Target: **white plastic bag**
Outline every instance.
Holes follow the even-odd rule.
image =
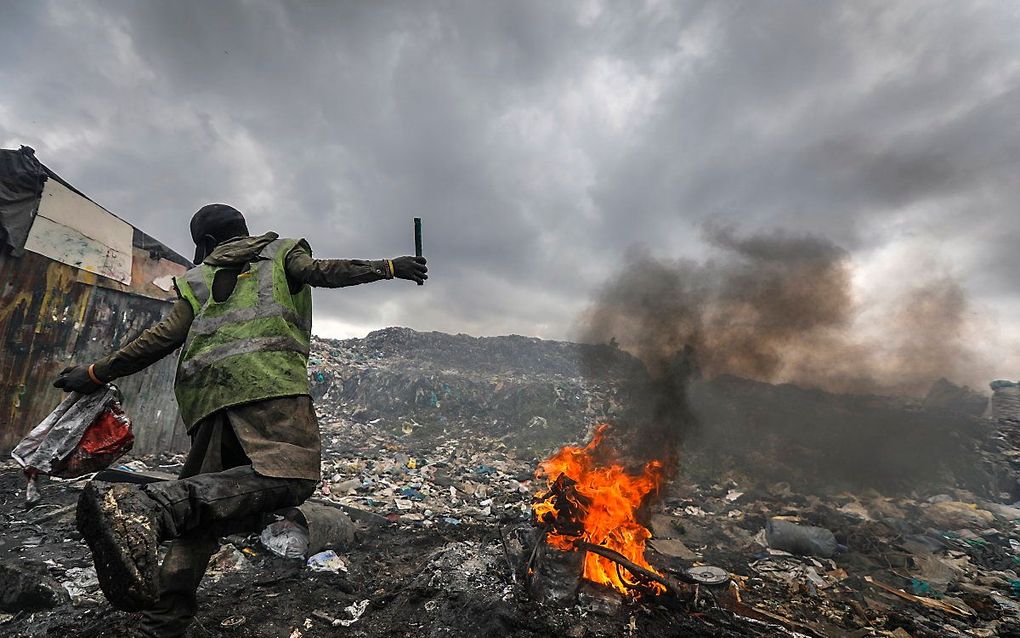
[[[283,519],[267,526],[261,534],[260,539],[263,545],[275,554],[285,558],[303,558],[308,549],[309,541],[309,536],[307,528],[293,521]]]

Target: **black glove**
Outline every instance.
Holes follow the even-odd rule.
[[[104,384],[98,384],[92,379],[88,373],[88,366],[71,366],[64,369],[60,374],[57,380],[53,383],[54,387],[59,388],[67,392],[77,392],[85,394],[90,394],[102,388]]]
[[[394,277],[414,281],[420,284],[428,279],[426,263],[426,259],[422,257],[404,256],[393,259],[392,262],[394,273]]]

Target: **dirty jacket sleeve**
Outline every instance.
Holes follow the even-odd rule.
[[[387,260],[329,259],[316,259],[312,257],[311,248],[305,240],[301,240],[299,244],[291,251],[286,260],[286,271],[290,281],[298,285],[305,284],[314,287],[323,287],[332,288],[349,286],[391,278]]]
[[[94,373],[105,382],[136,373],[170,354],[184,343],[193,320],[193,311],[188,301],[180,299],[174,303],[168,316],[158,323],[142,332],[139,336],[117,351],[95,363]]]

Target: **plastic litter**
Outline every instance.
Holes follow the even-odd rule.
[[[369,600],[366,599],[345,607],[343,611],[352,617],[348,619],[338,619],[322,611],[317,610],[312,612],[312,615],[322,621],[334,627],[349,627],[359,620],[364,613],[368,606]]]
[[[347,565],[341,557],[333,549],[317,553],[307,559],[307,566],[314,571],[335,573],[348,571]]]
[[[78,606],[84,603],[98,603],[102,596],[99,590],[99,583],[96,571],[92,565],[87,567],[73,567],[67,570],[65,574],[66,579],[61,584],[67,592],[74,606]]]
[[[351,617],[349,620],[341,619],[335,621],[341,626],[348,627],[352,625],[360,619],[368,607],[369,600],[366,599],[344,608],[344,611],[348,613]]]
[[[303,557],[308,550],[309,536],[307,528],[293,521],[285,519],[269,524],[260,535],[260,540],[265,547],[278,556],[295,559]]]

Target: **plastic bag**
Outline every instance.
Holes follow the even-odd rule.
[[[66,478],[74,478],[106,468],[132,448],[134,440],[130,420],[124,412],[120,402],[121,396],[116,386],[108,385],[103,389],[88,395],[73,392],[14,448],[11,455],[25,470],[30,479],[35,475],[41,474]]]
[[[307,528],[295,522],[285,519],[270,524],[261,532],[260,539],[262,544],[275,554],[284,558],[303,558],[308,549],[309,537]]]

